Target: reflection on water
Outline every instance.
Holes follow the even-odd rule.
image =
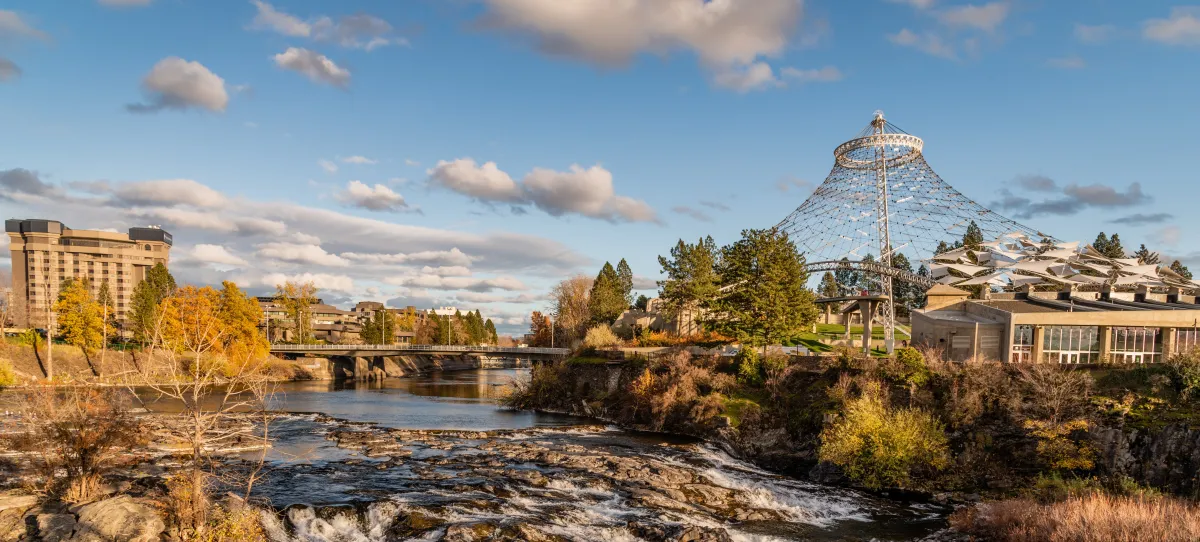
[[[529,369],[481,369],[439,373],[407,378],[387,379],[381,382],[292,382],[281,384],[275,409],[293,412],[319,412],[333,417],[360,422],[374,422],[386,427],[409,429],[449,429],[482,430],[574,425],[586,421],[576,417],[504,410],[496,406],[496,399],[513,379],[527,373]]]

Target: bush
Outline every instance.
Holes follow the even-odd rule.
[[[1171,379],[1177,390],[1183,397],[1188,398],[1195,396],[1200,390],[1200,351],[1194,351],[1189,353],[1172,356],[1168,361],[1171,372]]]
[[[763,373],[763,365],[759,355],[755,349],[745,346],[743,346],[735,357],[735,361],[737,374],[737,382],[745,386],[756,387],[762,386],[764,380]]]
[[[592,349],[598,349],[619,346],[622,342],[620,338],[615,334],[609,326],[605,325],[601,325],[590,328],[587,332],[584,341],[585,347]]]
[[[667,347],[679,344],[679,340],[671,338],[667,333],[663,332],[646,331],[641,334],[637,341],[638,346],[643,347]]]
[[[911,347],[907,347],[898,350],[896,353],[896,360],[899,371],[896,375],[896,380],[914,387],[919,387],[924,385],[929,381],[931,374],[926,362],[924,355],[917,349]]]
[[[821,435],[820,459],[840,466],[849,477],[869,488],[896,487],[910,487],[914,476],[932,473],[944,469],[949,461],[947,438],[940,424],[930,414],[918,409],[892,409],[887,406],[882,388],[878,383],[869,383],[858,398],[848,403],[841,418],[825,429]]]
[[[17,382],[15,372],[10,361],[6,359],[0,359],[0,390],[9,387],[15,386]]]
[[[508,392],[501,396],[498,401],[501,406],[518,410],[529,410],[545,408],[552,399],[559,398],[564,398],[568,395],[562,393],[561,374],[561,368],[550,364],[542,364],[533,366],[528,379],[514,379]]]

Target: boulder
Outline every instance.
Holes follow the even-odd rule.
[[[105,542],[111,540],[119,540],[133,542],[156,542],[166,526],[155,510],[128,496],[119,496],[113,498],[73,508],[79,519],[72,542]]]
[[[36,516],[37,531],[39,539],[44,542],[61,542],[69,540],[74,532],[77,524],[75,516],[71,514],[41,514]]]

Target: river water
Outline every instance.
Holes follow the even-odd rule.
[[[647,540],[916,540],[944,526],[946,510],[923,503],[905,503],[774,475],[737,460],[709,445],[691,440],[627,432],[582,418],[501,410],[494,403],[500,388],[523,370],[480,370],[445,373],[373,383],[287,383],[280,390],[278,409],[291,412],[271,425],[275,440],[266,477],[255,487],[280,513],[269,518],[271,537],[280,542],[503,539],[508,540],[632,541]]]

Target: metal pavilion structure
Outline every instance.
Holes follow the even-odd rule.
[[[878,281],[880,293],[889,300],[880,304],[878,317],[884,325],[885,341],[890,351],[894,342],[895,314],[893,281],[900,280],[929,287],[933,285],[932,278],[893,268],[893,256],[902,253],[911,261],[928,261],[935,255],[938,243],[961,240],[972,221],[977,225],[985,239],[995,239],[1011,233],[1039,241],[1050,237],[989,210],[964,195],[938,176],[923,156],[924,141],[887,121],[881,111],[877,111],[868,126],[854,138],[836,147],[834,151],[835,163],[829,175],[810,197],[775,227],[786,232],[806,258],[809,271],[857,270]]]

